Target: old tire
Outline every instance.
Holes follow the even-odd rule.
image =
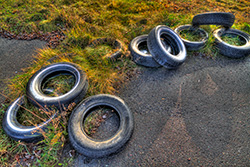
[[[172,67],[176,67],[182,64],[185,60],[187,55],[185,46],[182,40],[172,29],[168,27],[163,25],[156,26],[158,27],[153,28],[149,34],[147,41],[148,48],[154,59],[161,65],[167,68]],[[171,52],[168,51],[168,47],[167,49],[166,46],[170,46],[171,48]]]
[[[36,106],[40,107],[49,106],[54,106],[58,108],[59,109],[61,109],[68,106],[69,104],[74,103],[78,104],[77,103],[82,100],[86,93],[88,88],[88,84],[87,77],[85,73],[80,67],[75,64],[66,62],[62,62],[64,63],[56,63],[46,66],[39,70],[30,78],[26,87],[26,91],[27,97],[30,102]],[[42,84],[46,81],[47,78],[49,78],[66,73],[74,76],[76,82],[72,89],[68,92],[62,95],[55,97],[51,97],[43,93],[41,89]]]
[[[221,25],[227,28],[229,28],[233,25],[235,20],[235,16],[231,13],[223,12],[207,12],[209,13],[204,13],[198,14],[193,17],[192,24],[193,26],[206,25]]]
[[[194,51],[202,49],[204,47],[205,47],[207,41],[209,36],[208,37],[208,33],[204,30],[205,29],[193,27],[192,25],[184,25],[177,27],[175,30],[175,31],[180,37],[180,33],[184,30],[193,31],[191,32],[202,34],[200,35],[205,36],[199,41],[190,41],[186,39],[181,38],[185,45],[187,50],[192,51]]]
[[[2,123],[2,126],[6,134],[13,139],[18,141],[31,142],[36,142],[42,140],[43,138],[41,131],[45,131],[47,127],[50,123],[52,120],[52,119],[56,117],[58,113],[53,114],[49,119],[42,123],[37,125],[38,126],[24,126],[19,123],[16,118],[17,112],[20,108],[21,104],[22,106],[24,102],[24,96],[17,98],[8,108],[5,113]]]
[[[156,62],[148,50],[147,45],[147,41],[148,35],[142,35],[135,38],[130,42],[129,49],[133,58],[133,60],[136,64],[141,65],[146,67],[150,67],[157,68],[162,66]]]
[[[249,55],[250,55],[250,35],[246,33],[239,30],[233,29],[226,29],[223,28],[215,30],[213,34],[215,38],[215,44],[221,54],[228,57],[233,58],[238,58],[245,57]],[[223,41],[221,37],[226,34],[235,35],[239,36],[241,40],[245,42],[246,43],[242,46],[239,46],[231,45]]]
[[[120,56],[121,58],[123,46],[121,42],[117,39],[109,38],[98,38],[96,39],[92,41],[91,41],[90,45],[87,46],[92,47],[96,47],[98,45],[106,44],[112,46],[112,47],[115,51],[115,52],[110,54],[104,57],[110,60],[116,61],[114,60],[117,60]]]
[[[73,147],[80,153],[88,157],[97,158],[104,157],[116,152],[128,141],[132,134],[133,128],[133,118],[132,114],[127,106],[122,99],[118,97],[110,95],[100,94],[102,95],[98,95],[92,96],[88,98],[83,101],[75,108],[70,117],[68,128],[68,132],[70,141]],[[113,136],[108,139],[104,140],[97,140],[92,138],[87,135],[83,128],[82,122],[86,117],[90,110],[97,106],[102,106],[107,106],[113,108],[118,114],[120,118],[120,125],[118,130]]]

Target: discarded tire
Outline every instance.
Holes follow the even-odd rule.
[[[215,38],[215,42],[216,46],[219,50],[220,53],[225,56],[232,58],[239,58],[244,57],[250,55],[250,35],[246,33],[239,30],[233,29],[226,29],[223,28],[215,30],[213,34]],[[238,36],[240,40],[244,42],[245,43],[243,46],[239,46],[231,45],[223,41],[221,37],[224,35],[227,35]]]
[[[200,28],[193,27],[192,25],[184,25],[177,27],[175,30],[175,31],[180,37],[181,32],[185,30],[192,32],[195,36],[197,34],[203,37],[202,38],[200,41],[190,41],[186,39],[181,38],[185,45],[187,50],[192,51],[199,50],[203,48],[205,46],[209,36],[208,35],[208,34],[204,29]]]
[[[86,99],[79,104],[73,111],[70,117],[68,128],[69,138],[72,145],[78,152],[88,157],[97,158],[104,157],[116,152],[128,141],[132,134],[133,128],[133,118],[132,114],[127,106],[122,99],[118,97],[110,95],[100,94],[102,95],[98,95],[92,96]],[[119,116],[120,124],[118,131],[111,137],[105,140],[97,140],[92,138],[85,133],[83,126],[83,122],[86,117],[93,108],[99,106],[107,106],[112,108],[116,111]]]
[[[157,68],[162,66],[156,62],[150,53],[147,46],[147,41],[148,35],[142,35],[135,38],[130,42],[129,49],[133,58],[133,60],[136,64],[148,67],[153,67]]]
[[[72,103],[76,103],[76,104],[84,97],[86,93],[88,88],[88,84],[87,77],[84,71],[80,69],[81,68],[76,65],[72,63],[64,62],[62,63],[57,63],[49,65],[39,70],[30,78],[28,83],[26,87],[26,93],[29,101],[35,105],[39,107],[50,106],[54,106],[60,109],[62,108],[60,107],[66,107],[70,104]],[[49,96],[44,93],[41,88],[43,84],[47,79],[55,77],[62,74],[65,74],[74,76],[75,82],[74,86],[73,87],[70,91],[62,95],[54,97]]]
[[[24,126],[19,123],[16,118],[17,112],[20,108],[21,104],[22,106],[24,102],[24,96],[18,98],[10,105],[5,113],[2,123],[2,126],[6,134],[13,139],[18,141],[31,142],[36,142],[42,139],[43,137],[41,133],[41,131],[44,131],[52,120],[54,118],[57,116],[57,113],[56,113],[49,118],[49,119],[42,123],[36,126]]]
[[[150,52],[155,60],[157,62],[161,65],[167,68],[172,67],[176,67],[180,65],[185,61],[186,57],[186,49],[184,44],[180,37],[170,28],[166,26],[160,25],[151,30],[149,34],[147,41],[148,48]],[[168,49],[169,45],[171,48],[171,50]]]
[[[192,25],[194,26],[205,25],[221,25],[227,28],[229,28],[233,25],[235,20],[235,16],[231,13],[223,12],[209,12],[207,13],[202,13],[194,16],[192,21]]]
[[[106,38],[99,38],[94,40],[90,43],[91,44],[87,46],[92,47],[96,47],[98,45],[107,44],[111,46],[112,46],[112,47],[115,51],[115,52],[104,57],[111,60],[117,60],[120,56],[121,58],[122,52],[122,47],[123,49],[122,45],[123,46],[121,42],[122,41],[116,40],[118,39]]]

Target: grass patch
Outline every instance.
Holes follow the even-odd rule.
[[[49,32],[57,30],[63,30],[67,38],[55,49],[46,48],[39,51],[39,54],[35,56],[35,60],[30,67],[26,68],[22,74],[17,76],[11,81],[5,94],[11,99],[14,99],[21,95],[25,94],[25,87],[30,77],[43,66],[56,62],[72,62],[78,64],[87,73],[89,84],[88,96],[100,93],[108,93],[112,94],[118,89],[122,82],[126,81],[133,70],[137,67],[130,59],[127,51],[127,47],[130,41],[137,36],[149,33],[151,29],[157,25],[166,25],[172,28],[189,23],[190,24],[193,16],[196,14],[209,11],[223,11],[235,13],[236,19],[236,23],[233,27],[250,33],[249,18],[249,2],[246,0],[232,1],[234,0],[209,0],[205,1],[191,0],[178,0],[170,2],[157,0],[149,1],[143,0],[139,1],[133,0],[87,0],[83,1],[77,0],[60,0],[56,1],[46,0],[35,0],[31,1],[23,0],[0,0],[0,31],[3,29],[15,34],[31,33],[36,32]],[[11,166],[20,163],[18,156],[30,153],[36,159],[29,163],[34,166],[67,166],[66,161],[60,159],[61,151],[67,137],[66,127],[68,116],[65,112],[49,129],[48,133],[44,133],[44,141],[35,146],[35,155],[32,150],[34,146],[11,140],[5,135],[0,124],[0,153],[1,159],[0,166]],[[93,47],[87,47],[92,40],[102,37],[117,38],[124,43],[123,53],[123,57],[116,62],[108,61],[105,56],[115,51],[112,47],[104,45]],[[216,27],[210,26],[203,28],[210,33],[207,46],[198,53],[210,57],[217,56],[217,52],[213,45],[214,40],[211,33]],[[58,94],[67,92],[73,84],[50,81],[54,83],[50,85],[51,89],[57,89],[51,86],[57,84],[60,89],[57,93]],[[17,116],[24,121],[34,116],[29,113],[25,116]],[[187,39],[196,41],[197,39],[187,32]],[[3,105],[0,111],[1,119],[7,106]],[[52,61],[47,61],[56,55],[58,57]],[[32,111],[36,110],[27,106],[25,106]],[[41,114],[38,109],[35,114]],[[188,54],[195,54],[195,52],[191,52]]]
[[[43,83],[42,88],[41,87],[43,93],[49,96],[56,97],[54,96],[59,96],[65,94],[71,90],[74,87],[75,83],[75,79],[73,75],[61,74],[58,76],[52,77],[45,81],[45,83]]]
[[[191,41],[202,41],[200,40],[204,39],[205,36],[200,33],[198,32],[200,31],[185,30],[184,30],[180,32],[180,36],[184,39]]]
[[[221,35],[221,39],[225,42],[231,45],[240,46],[244,46],[242,45],[246,44],[245,40],[240,38],[240,36],[230,34],[226,34],[222,36]]]

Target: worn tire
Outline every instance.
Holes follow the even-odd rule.
[[[233,25],[235,20],[235,16],[231,13],[223,12],[209,12],[207,13],[202,13],[194,16],[192,21],[192,25],[194,26],[205,25],[221,25],[227,28],[229,28]]]
[[[249,55],[250,55],[250,35],[246,33],[239,30],[233,29],[226,29],[223,28],[215,30],[213,34],[215,38],[215,44],[216,46],[219,50],[220,54],[232,58],[238,58],[245,57]],[[223,41],[221,38],[221,37],[226,34],[230,34],[235,35],[242,37],[240,38],[245,41],[245,45],[241,46],[239,46],[231,45]]]
[[[147,47],[147,41],[148,35],[142,35],[135,38],[130,42],[129,49],[133,58],[133,60],[136,64],[141,65],[147,67],[151,67],[156,68],[161,67],[161,65],[157,63],[149,52],[148,50],[144,52],[141,51],[140,47],[148,48]]]
[[[5,113],[2,123],[2,126],[6,134],[13,139],[18,141],[31,142],[36,142],[42,140],[43,138],[42,134],[39,132],[44,131],[45,131],[47,127],[50,123],[57,115],[59,113],[56,113],[50,117],[51,118],[42,123],[37,125],[38,126],[24,126],[19,123],[16,118],[17,112],[19,110],[20,106],[24,104],[24,96],[17,98],[8,108]]]
[[[113,47],[114,50],[116,50],[115,52],[104,57],[106,58],[113,61],[117,60],[120,56],[121,58],[123,46],[121,42],[117,39],[109,38],[99,38],[97,39],[96,39],[92,41],[91,41],[90,45],[87,46],[90,47],[96,47],[98,45],[107,44]]]
[[[108,95],[103,94],[99,95],[91,96],[83,101],[75,108],[71,114],[68,126],[68,132],[70,141],[73,147],[80,153],[88,157],[94,158],[98,158],[107,156],[120,150],[120,149],[130,138],[132,134],[133,130],[133,118],[132,114],[127,106],[121,98],[112,95]],[[114,109],[118,114],[120,118],[120,125],[118,130],[113,136],[108,139],[104,140],[97,140],[92,138],[87,135],[83,129],[83,121],[86,117],[90,110],[95,107],[101,105],[109,106]]]
[[[179,35],[175,33],[172,29],[166,26],[160,25],[151,30],[149,34],[147,41],[148,48],[154,59],[161,65],[167,68],[172,67],[176,67],[182,64],[185,60],[187,55],[185,46],[182,40],[179,36]],[[166,48],[167,45],[171,47],[171,52],[169,52]]]
[[[192,51],[194,51],[202,49],[204,47],[205,47],[207,41],[209,36],[208,35],[208,34],[204,29],[200,28],[193,27],[192,25],[184,25],[177,27],[175,30],[176,33],[180,36],[181,31],[185,30],[194,31],[195,31],[195,33],[203,34],[204,38],[202,40],[198,41],[190,41],[186,39],[181,38],[185,45],[187,50]]]
[[[88,84],[87,77],[85,73],[80,67],[75,64],[66,62],[62,62],[64,63],[56,63],[46,66],[39,70],[30,78],[26,87],[26,93],[29,101],[36,106],[41,107],[48,106],[54,106],[58,108],[58,109],[62,109],[72,103],[76,103],[76,104],[82,100],[86,93],[88,88]],[[55,97],[51,97],[44,94],[41,89],[42,84],[45,79],[51,77],[56,76],[61,73],[68,73],[74,76],[76,80],[76,82],[73,88],[68,92],[62,95]]]

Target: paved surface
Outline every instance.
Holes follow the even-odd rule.
[[[163,68],[155,69],[143,68],[143,73],[124,86],[118,95],[123,98],[130,108],[134,115],[135,127],[133,135],[131,139],[124,149],[119,153],[106,158],[89,160],[80,154],[75,161],[75,166],[113,166],[111,167],[153,166],[250,166],[250,58],[238,60],[232,60],[222,57],[220,59],[214,60],[196,57],[189,57],[185,64],[176,70],[170,71]]]
[[[36,49],[45,47],[45,42],[37,40],[28,41],[20,40],[10,40],[2,38],[0,38],[0,93],[4,89],[9,79],[22,71],[21,69],[27,67],[32,61],[33,60],[32,55],[36,53]],[[5,98],[0,94],[0,103],[2,103],[3,102]]]

